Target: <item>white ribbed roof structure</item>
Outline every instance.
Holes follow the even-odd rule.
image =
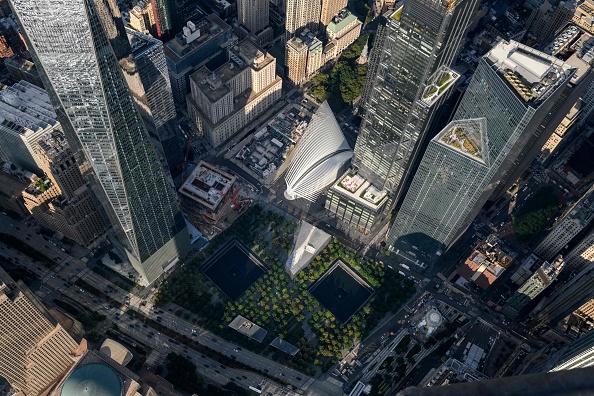
[[[292,162],[285,176],[287,186],[285,197],[290,200],[300,197],[311,201],[315,200],[323,189],[337,179],[343,166],[351,159],[353,152],[346,140],[327,102],[324,102],[313,116],[311,122],[296,146]]]

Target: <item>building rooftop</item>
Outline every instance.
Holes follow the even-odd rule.
[[[164,44],[164,51],[166,56],[174,63],[178,63],[195,51],[199,49],[211,39],[225,31],[230,29],[229,25],[226,23],[215,14],[212,14],[195,23],[191,22],[193,29],[187,25],[183,31],[177,34],[176,37]]]
[[[25,134],[38,131],[58,124],[57,117],[50,102],[49,97],[44,90],[36,86],[25,81],[21,81],[0,92],[0,124],[18,133]]]
[[[148,50],[153,48],[158,45],[162,45],[161,41],[153,37],[136,31],[130,28],[126,27],[126,33],[129,41],[132,48],[133,55],[136,57],[140,56]]]
[[[384,190],[379,190],[368,181],[361,176],[347,172],[344,176],[339,179],[332,187],[332,189],[354,201],[362,204],[374,210],[383,204],[388,192]]]
[[[200,162],[193,171],[180,188],[179,193],[200,203],[210,209],[215,210],[233,185],[237,177],[222,171],[214,166],[202,161]]]
[[[64,135],[61,131],[52,131],[52,132],[43,136],[39,142],[39,149],[49,158],[53,158],[59,154],[69,149],[69,145]]]
[[[550,263],[546,260],[541,267],[537,269],[536,273],[538,277],[545,287],[546,287],[555,280],[564,267],[565,263],[562,256],[558,256]]]
[[[229,49],[229,55],[230,61],[232,61],[240,68],[245,65],[254,69],[255,70],[259,70],[276,60],[273,56],[268,53],[249,40],[246,39]]]
[[[486,165],[489,165],[489,158],[486,125],[486,118],[473,119],[453,121],[444,128],[434,139],[434,141],[466,156]]]
[[[358,18],[349,11],[347,9],[343,9],[338,12],[336,16],[333,17],[332,21],[328,24],[327,29],[336,34],[337,34],[343,29],[358,19]]]
[[[484,57],[492,65],[514,90],[524,102],[538,103],[548,98],[553,91],[567,80],[576,71],[574,67],[554,57],[514,41],[501,41]]]

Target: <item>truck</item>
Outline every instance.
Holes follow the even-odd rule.
[[[401,267],[407,270],[410,270],[410,267],[409,266],[404,264],[400,264]]]

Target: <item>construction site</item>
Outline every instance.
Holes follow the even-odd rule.
[[[237,176],[228,173],[204,161],[200,161],[185,180],[178,190],[182,205],[182,209],[192,223],[206,237],[210,239],[233,223],[238,216],[251,204],[251,199],[246,199],[241,193],[241,187],[237,180]]]

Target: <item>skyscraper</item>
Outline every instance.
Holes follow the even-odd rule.
[[[320,23],[325,26],[327,26],[335,15],[343,8],[347,7],[348,0],[321,0],[321,6]]]
[[[37,152],[43,172],[51,182],[51,187],[39,195],[36,186],[30,186],[23,194],[25,204],[39,224],[56,231],[84,246],[89,246],[106,233],[108,222],[105,213],[92,191],[86,184],[81,172],[80,167],[62,132],[54,131],[42,137]]]
[[[548,297],[540,302],[531,313],[532,320],[530,326],[536,329],[551,324],[555,325],[559,321],[581,306],[581,305],[594,297],[592,290],[594,287],[594,231],[591,231],[586,237],[576,248],[567,253],[565,258],[567,265],[566,274],[572,268],[572,264],[577,260],[583,260],[584,265],[568,282],[556,285],[556,289]]]
[[[535,249],[535,253],[545,259],[550,259],[561,251],[568,243],[588,226],[594,217],[594,185],[574,205],[568,209],[563,217],[556,223],[554,227],[538,245]]]
[[[150,135],[157,136],[158,141],[155,145],[159,150],[161,147],[169,169],[173,172],[183,161],[183,151],[180,136],[177,130],[176,111],[162,42],[152,37],[127,28],[126,30],[141,81],[146,95],[146,101],[144,105],[148,106],[147,123]]]
[[[376,216],[385,210],[389,211],[402,193],[414,162],[420,150],[427,142],[427,132],[436,110],[444,101],[450,88],[455,85],[455,78],[442,79],[446,75],[459,76],[448,68],[456,58],[477,0],[446,1],[430,0],[410,0],[387,17],[383,17],[376,37],[363,97],[364,118],[356,144],[352,163],[355,171],[368,182],[370,188],[389,195],[389,199],[382,200],[379,205],[366,205],[364,211],[348,218],[340,215],[331,206],[329,210],[342,220],[367,231],[374,222]],[[337,196],[341,206],[356,208],[356,204],[346,196]],[[328,200],[335,198],[329,195]]]
[[[545,361],[540,364],[533,369],[532,372],[546,372],[566,370],[589,367],[594,366],[594,331],[590,331],[570,344],[562,348],[553,354]]]
[[[151,0],[157,33],[157,36],[162,40],[171,38],[175,34],[178,27],[178,18],[175,0]]]
[[[453,118],[453,127],[449,126],[432,141],[423,159],[388,235],[387,242],[396,252],[416,252],[419,248],[424,264],[435,260],[442,249],[454,242],[476,216],[501,179],[530,141],[534,130],[541,125],[543,119],[560,96],[575,71],[571,66],[556,58],[515,42],[502,41],[482,58]],[[485,117],[480,139],[472,128],[468,131],[456,125],[480,117]],[[481,167],[473,166],[471,173],[459,172],[462,167],[478,161],[477,153],[483,162]],[[449,146],[448,156],[436,156],[434,148]],[[455,162],[451,157],[456,152],[463,154]],[[424,92],[424,97],[431,92],[439,92],[439,88]]]
[[[36,396],[42,393],[51,385],[58,381],[75,362],[74,357],[78,345],[66,331],[44,307],[21,281],[14,282],[4,270],[0,267],[0,332],[2,336],[0,344],[0,376],[5,378],[15,390],[19,391],[28,396]]]
[[[525,283],[511,296],[502,309],[502,313],[511,318],[515,319],[523,308],[532,300],[538,296],[542,292],[554,281],[565,266],[565,262],[560,255],[551,262],[545,261]]]
[[[118,8],[113,1],[104,2],[100,0],[50,1],[13,0],[12,5],[49,94],[70,143],[78,142],[91,165],[102,189],[106,208],[113,216],[114,228],[123,231],[120,240],[133,266],[147,281],[152,282],[186,253],[189,247],[188,233],[173,190],[169,187],[137,105],[146,113],[147,106],[141,106],[147,102]]]
[[[285,41],[300,34],[303,30],[308,29],[314,32],[318,30],[321,10],[321,0],[286,0],[285,29]]]
[[[269,0],[238,0],[237,4],[238,22],[245,27],[252,33],[257,33],[269,25]]]

